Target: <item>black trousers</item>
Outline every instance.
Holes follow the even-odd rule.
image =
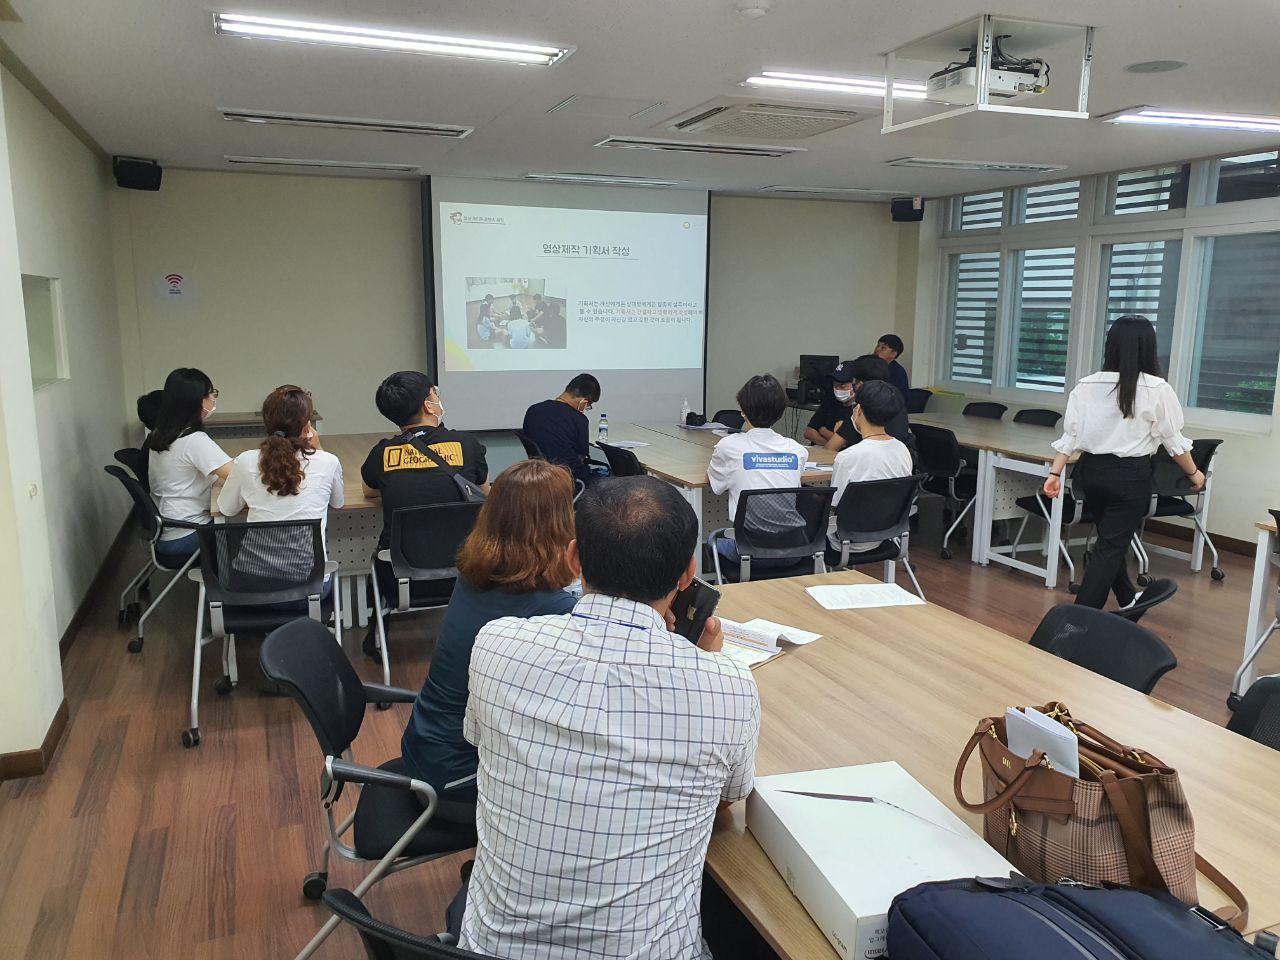
[[[1126,605],[1134,599],[1136,592],[1127,570],[1127,556],[1133,535],[1137,532],[1150,507],[1152,467],[1150,457],[1124,458],[1112,455],[1084,454],[1075,468],[1075,481],[1084,494],[1085,508],[1095,519],[1096,538],[1075,603],[1100,609],[1104,607],[1109,593],[1113,591],[1120,606]]]

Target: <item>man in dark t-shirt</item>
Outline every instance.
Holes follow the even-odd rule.
[[[878,356],[868,354],[842,364],[849,367],[854,395],[847,413],[836,427],[833,435],[826,445],[827,449],[837,451],[862,440],[854,426],[853,407],[857,401],[857,391],[862,383],[874,381],[889,381],[888,363]],[[908,418],[904,408],[884,425],[886,433],[903,443],[911,453],[914,462],[917,457],[914,436],[910,431]]]
[[[488,467],[485,459],[486,447],[470,434],[447,429],[441,424],[444,409],[437,389],[427,376],[415,371],[402,371],[387,377],[377,390],[376,403],[379,411],[400,429],[394,437],[377,441],[360,469],[365,496],[383,501],[383,526],[377,549],[382,550],[390,547],[391,516],[397,508],[462,501],[463,497],[451,473],[420,450],[425,446],[448,467],[487,491]],[[395,595],[395,582],[389,565],[378,561],[375,566],[384,598]],[[439,581],[441,595],[447,596],[453,580]]]
[[[842,421],[850,418],[853,404],[852,371],[852,361],[845,361],[838,364],[831,375],[831,390],[822,400],[817,410],[811,418],[803,434],[804,440],[816,446],[825,446],[834,435],[835,429]]]
[[[587,463],[589,440],[589,423],[585,414],[601,397],[601,388],[598,379],[586,372],[573,378],[562,393],[556,398],[535,403],[527,409],[523,423],[523,432],[536,443],[542,454],[549,462],[566,466],[576,478],[588,483],[594,475]]]
[[[899,390],[905,401],[909,386],[909,377],[904,367],[898,362],[898,358],[903,353],[905,346],[901,338],[895,334],[890,334],[883,335],[878,341],[874,351],[875,356],[885,360],[888,366],[888,373],[887,380]]]

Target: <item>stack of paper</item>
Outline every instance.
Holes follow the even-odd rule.
[[[871,583],[844,585],[825,585],[806,588],[806,592],[827,610],[863,609],[902,605],[922,605],[925,601],[895,584]]]
[[[1025,709],[1007,708],[1006,713],[1006,732],[1008,747],[1012,754],[1027,759],[1037,750],[1042,751],[1055,770],[1075,778],[1079,778],[1079,748],[1078,737],[1070,729],[1032,708]]]

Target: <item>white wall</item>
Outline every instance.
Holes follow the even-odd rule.
[[[89,151],[8,72],[2,73],[19,258],[23,274],[59,278],[59,294],[69,378],[41,387],[34,394],[49,532],[58,632],[64,632],[97,572],[128,511],[122,489],[100,469],[126,441],[121,364],[107,200],[110,178],[106,162]]]
[[[51,573],[49,516],[54,512],[42,474],[36,410],[32,389],[20,279],[19,246],[13,198],[23,193],[23,186],[11,178],[10,153],[20,151],[19,139],[30,132],[23,122],[21,96],[7,71],[0,76],[0,612],[0,754],[35,749],[41,745],[63,697],[58,649],[53,577]],[[80,469],[80,459],[69,466]]]
[[[179,365],[202,368],[220,390],[220,411],[254,411],[275,386],[292,382],[311,390],[323,419],[322,432],[345,433],[388,430],[372,401],[377,386],[386,375],[399,369],[424,369],[426,360],[418,184],[412,182],[166,170],[160,192],[116,191],[114,218],[121,332],[133,361],[128,366],[129,403],[137,393],[162,386],[168,372]],[[160,299],[154,285],[168,273],[181,273],[193,292],[189,300]]]
[[[734,394],[749,375],[768,372],[783,380],[791,376],[801,354],[837,354],[846,359],[871,351],[881,334],[898,331],[908,343],[903,363],[909,366],[913,355],[909,326],[901,330],[898,324],[914,322],[914,311],[908,304],[899,318],[899,243],[905,233],[910,254],[916,226],[892,223],[886,204],[713,196],[711,203],[707,411],[734,406]]]

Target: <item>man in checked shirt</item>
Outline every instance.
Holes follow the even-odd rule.
[[[477,854],[461,930],[461,947],[508,960],[583,960],[588,957],[639,960],[702,960],[712,955],[703,939],[703,867],[716,809],[745,798],[752,789],[761,708],[750,671],[718,653],[723,641],[718,619],[710,618],[697,646],[668,630],[671,600],[693,578],[699,526],[691,508],[672,486],[650,477],[606,479],[588,488],[576,505],[576,539],[567,549],[583,580],[583,596],[569,615],[494,620],[478,633],[472,655],[464,736],[478,748]],[[749,923],[737,915],[727,925],[752,934]],[[708,937],[719,950],[720,939],[708,913]],[[735,958],[754,954],[738,942],[730,947]]]

